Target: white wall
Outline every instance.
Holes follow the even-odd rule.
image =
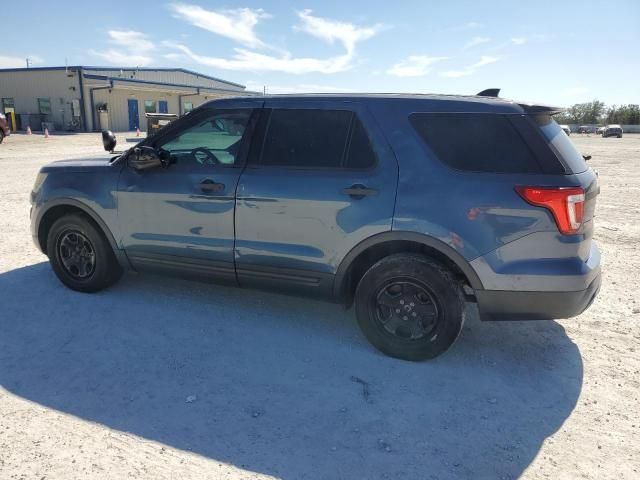
[[[14,98],[16,115],[31,113],[35,114],[39,113],[37,98],[50,98],[51,112],[48,119],[55,124],[56,129],[65,130],[68,123],[72,118],[71,111],[71,102],[75,99],[80,100],[80,91],[77,73],[69,72],[69,77],[65,70],[33,70],[29,71],[0,72],[0,98]]]

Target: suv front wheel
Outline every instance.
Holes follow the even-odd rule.
[[[104,234],[88,216],[79,213],[66,215],[55,221],[49,231],[47,239],[47,252],[53,271],[62,282],[71,289],[83,292],[95,292],[108,287],[116,282],[122,276],[123,270],[118,262],[112,249]]]
[[[362,277],[356,290],[355,301],[357,320],[365,336],[374,346],[387,355],[407,360],[416,361],[434,358],[448,349],[456,341],[464,322],[464,298],[461,290],[452,273],[440,264],[424,256],[415,254],[394,254],[377,262]]]

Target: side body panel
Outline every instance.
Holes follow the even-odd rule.
[[[333,279],[341,261],[358,243],[375,234],[391,230],[397,183],[397,162],[380,129],[367,109],[360,102],[318,101],[289,101],[280,99],[265,102],[265,108],[331,109],[355,111],[367,130],[379,163],[372,169],[362,170],[280,167],[249,164],[242,175],[238,187],[236,211],[236,244],[235,255],[238,278],[242,285],[269,287],[277,286],[319,294],[331,294],[333,290]],[[357,183],[376,190],[376,194],[356,200],[342,191]]]

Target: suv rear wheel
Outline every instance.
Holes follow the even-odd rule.
[[[446,351],[456,340],[462,328],[464,320],[464,300],[462,292],[452,273],[440,264],[424,256],[413,254],[394,254],[377,262],[363,275],[356,290],[355,302],[357,319],[361,329],[369,341],[382,352],[393,357],[414,361],[431,359]]]
[[[47,251],[53,271],[66,286],[74,290],[85,292],[95,292],[111,286],[122,276],[123,271],[115,256],[111,247],[103,233],[90,218],[82,214],[70,214],[62,217],[55,221],[49,231],[47,239]]]

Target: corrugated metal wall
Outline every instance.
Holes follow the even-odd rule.
[[[242,91],[243,87],[234,85],[220,81],[213,80],[200,75],[177,71],[166,71],[160,70],[154,71],[150,70],[122,69],[96,69],[89,67],[85,72],[89,74],[100,75],[104,75],[112,77],[117,77],[129,79],[153,81],[167,83],[226,89]]]
[[[39,113],[37,98],[50,98],[51,112],[46,119],[54,123],[56,129],[67,129],[68,123],[72,120],[71,103],[74,99],[80,101],[80,91],[77,73],[63,70],[33,70],[29,71],[0,72],[0,98],[14,98],[16,115],[25,114],[35,114]]]
[[[136,99],[138,102],[138,124],[142,131],[146,131],[145,100],[155,101],[157,109],[159,101],[163,100],[167,101],[168,107],[168,113],[179,114],[179,93],[162,91],[123,89],[116,87],[110,93],[108,89],[94,91],[94,104],[106,103],[109,114],[110,129],[114,131],[127,131],[129,127],[128,99]],[[202,95],[186,97],[181,101],[194,103],[194,108],[203,103],[212,99],[227,95],[205,95],[207,96]]]
[[[56,130],[69,130],[72,119],[72,101],[77,100],[82,106],[79,73],[72,67],[67,71],[63,69],[38,69],[6,71],[0,71],[0,98],[14,98],[16,114],[39,114],[37,98],[50,98],[51,112],[45,120],[54,123]],[[146,119],[144,115],[144,100],[167,100],[169,113],[179,113],[178,98],[180,94],[194,93],[194,88],[175,87],[168,85],[155,85],[117,82],[113,90],[94,90],[94,105],[105,102],[109,105],[112,130],[127,130],[129,125],[127,99],[135,97],[139,100],[140,128],[146,128]],[[195,107],[208,100],[218,97],[245,93],[245,88],[206,78],[201,75],[178,71],[119,69],[98,69],[90,68],[84,71],[85,75],[102,75],[126,79],[132,76],[135,80],[139,80],[231,90],[222,94],[206,93],[199,96],[189,96],[183,101],[193,103]],[[84,122],[77,130],[93,130],[93,117],[98,118],[91,103],[90,88],[108,85],[108,81],[85,78],[83,79],[84,91]],[[41,127],[34,124],[32,128]]]

